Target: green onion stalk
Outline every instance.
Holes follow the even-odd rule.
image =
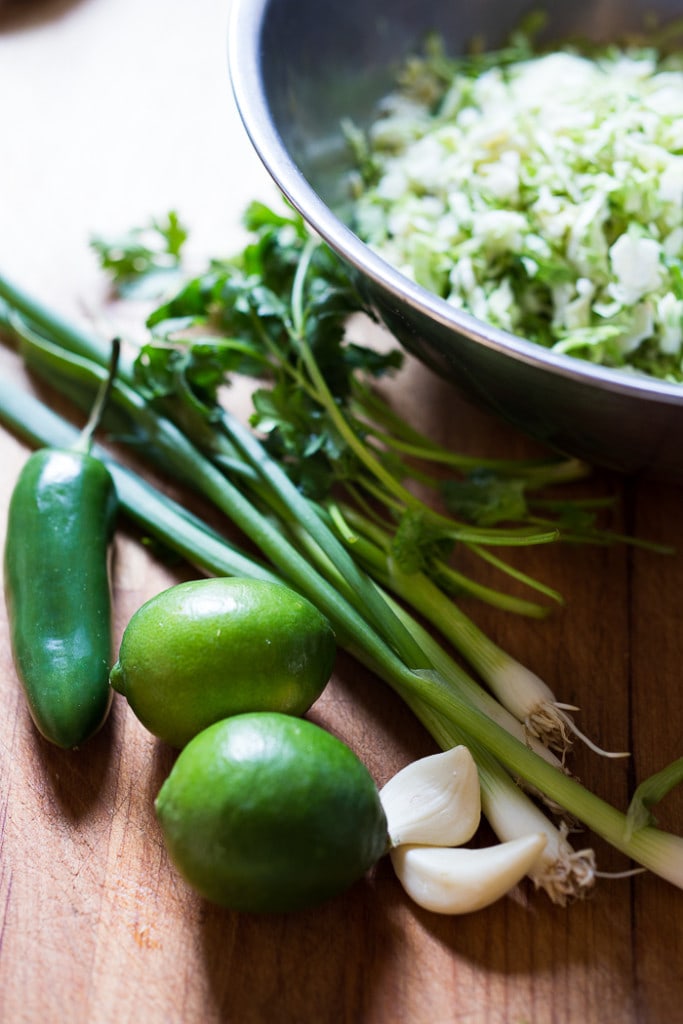
[[[501,810],[500,793],[514,789],[514,805],[535,806],[511,779],[521,779],[638,864],[683,888],[683,839],[647,824],[633,830],[625,815],[583,787],[488,716],[450,676],[440,674],[443,663],[414,620],[398,608],[352,558],[349,552],[248,430],[237,446],[260,478],[284,500],[291,500],[302,527],[325,552],[339,577],[350,581],[343,592],[331,582],[286,538],[281,527],[244,496],[167,418],[152,410],[123,378],[112,388],[112,396],[172,473],[189,482],[218,508],[258,547],[266,564],[250,560],[197,519],[173,505],[128,470],[117,468],[110,455],[99,448],[93,449],[112,469],[121,503],[134,520],[206,573],[275,575],[311,599],[332,622],[341,644],[393,688],[444,748],[464,741],[477,757],[488,821],[502,839],[514,821]],[[29,323],[22,344],[56,382],[64,375],[92,389],[102,378],[109,347],[85,337],[24,298],[19,305],[0,281],[0,293]],[[61,444],[70,433],[70,427],[41,403],[0,381],[0,418],[34,445]],[[72,350],[78,345],[86,357],[61,349],[66,336]],[[51,342],[36,340],[36,330],[50,334]],[[549,884],[544,886],[555,899],[558,892]],[[350,590],[356,595],[353,605],[346,597]]]

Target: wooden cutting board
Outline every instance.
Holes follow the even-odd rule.
[[[680,1019],[683,996],[683,893],[649,875],[600,881],[590,900],[561,909],[525,886],[486,911],[463,918],[441,917],[419,910],[406,899],[386,862],[347,893],[323,907],[291,917],[250,917],[215,909],[188,891],[169,864],[153,814],[153,800],[174,756],[146,733],[119,699],[103,732],[78,752],[61,752],[40,741],[31,725],[12,669],[5,612],[0,610],[0,1022],[107,1024],[143,1020],[148,1024],[551,1024],[669,1024]],[[4,127],[0,158],[0,265],[26,287],[80,322],[102,324],[103,287],[87,244],[91,233],[128,228],[175,207],[190,226],[196,257],[233,252],[241,238],[239,215],[250,198],[273,198],[272,187],[247,143],[230,98],[224,48],[229,3],[218,0],[84,0],[24,7],[0,21],[0,91]],[[551,547],[524,552],[522,566],[565,594],[566,605],[545,622],[526,621],[483,607],[467,608],[492,637],[549,681],[564,699],[581,707],[580,724],[608,748],[632,750],[629,761],[607,761],[578,748],[572,766],[586,785],[624,809],[635,783],[683,753],[683,519],[680,487],[595,475],[584,491],[614,497],[613,527],[678,547],[679,555],[663,556],[620,545],[603,548]],[[333,681],[311,714],[355,748],[380,785],[405,763],[436,748],[402,704],[378,681],[341,654]],[[411,362],[389,392],[395,407],[441,442],[481,455],[530,453],[531,446],[460,401],[425,369]],[[131,529],[117,537],[114,582],[116,640],[134,610],[149,596],[193,571],[159,564]],[[0,525],[3,539],[7,501],[28,449],[4,430],[1,434]],[[673,793],[659,809],[662,826],[683,831],[683,799]],[[624,858],[594,841],[602,871],[622,871]],[[12,355],[2,349],[0,372],[32,388]],[[246,398],[238,389],[229,399],[239,411]]]

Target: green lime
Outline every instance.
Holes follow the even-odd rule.
[[[387,825],[377,789],[365,766],[345,744],[310,721],[276,713],[250,713],[226,719],[198,734],[181,752],[155,803],[170,857],[185,880],[208,900],[235,910],[254,912],[282,912],[300,909],[329,899],[359,879],[387,850]]]
[[[336,649],[335,637],[329,622],[311,603],[283,584],[240,578],[212,578],[178,584],[153,597],[134,614],[124,632],[117,661],[110,674],[111,686],[124,695],[140,722],[157,737],[180,748],[205,727],[228,716],[250,711],[274,711],[302,716],[322,692],[332,672]]]

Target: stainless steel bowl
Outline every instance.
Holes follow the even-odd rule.
[[[233,0],[229,36],[230,74],[238,108],[251,141],[278,187],[316,232],[354,269],[383,321],[406,348],[484,407],[552,448],[625,473],[645,473],[683,480],[683,388],[621,371],[606,370],[567,356],[557,355],[469,316],[407,279],[370,250],[347,226],[349,210],[344,181],[351,161],[339,125],[348,116],[361,126],[370,123],[378,101],[389,89],[402,58],[418,49],[427,32],[439,31],[453,54],[463,50],[472,38],[483,35],[488,45],[498,45],[533,4],[520,0],[464,2],[457,0]],[[680,15],[680,0],[575,0],[572,4],[551,0],[544,5],[549,15],[548,33],[557,38],[576,32],[604,40],[641,25],[643,16],[655,10],[663,19]]]

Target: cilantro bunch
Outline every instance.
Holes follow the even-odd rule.
[[[307,498],[316,502],[350,544],[361,536],[373,546],[375,560],[393,564],[402,572],[424,571],[451,593],[468,593],[524,614],[541,615],[547,610],[535,602],[476,584],[459,571],[451,558],[460,544],[555,601],[561,596],[498,558],[490,548],[545,543],[559,539],[607,542],[612,537],[596,527],[596,508],[577,499],[550,501],[543,489],[582,477],[588,469],[574,460],[550,457],[534,460],[477,459],[460,455],[430,441],[393,411],[377,384],[400,369],[404,355],[395,346],[383,351],[354,339],[375,314],[346,265],[308,230],[300,216],[288,208],[279,213],[261,203],[251,203],[243,219],[251,237],[243,250],[230,260],[216,259],[157,307],[148,317],[149,338],[135,361],[135,382],[148,401],[173,408],[173,415],[192,427],[204,450],[229,471],[241,473],[222,392],[239,374],[253,380],[251,424],[267,451]]]

